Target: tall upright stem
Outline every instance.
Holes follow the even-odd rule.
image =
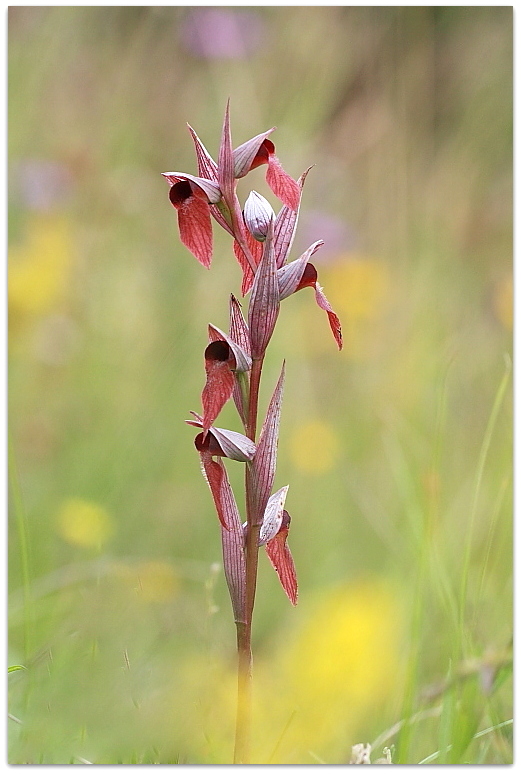
[[[250,759],[252,672],[251,629],[257,577],[258,557],[258,541],[260,529],[260,523],[254,507],[253,486],[250,467],[247,465],[245,483],[246,494],[247,528],[245,546],[246,578],[246,608],[245,623],[237,622],[238,674],[238,695],[234,763],[239,764],[248,764]],[[257,421],[259,388],[263,362],[262,358],[253,361],[250,378],[250,385],[248,407],[248,420],[246,430],[247,436],[255,442]]]

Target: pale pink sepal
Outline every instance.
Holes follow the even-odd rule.
[[[252,359],[257,359],[262,357],[270,340],[278,317],[280,305],[277,272],[273,248],[273,221],[270,224],[264,245],[263,256],[256,272],[254,282],[252,287],[248,318],[248,325],[250,333]]]
[[[269,202],[261,195],[257,191],[252,190],[245,202],[243,212],[244,221],[249,232],[255,239],[262,242],[266,237],[270,221],[275,218],[275,214]]]
[[[230,300],[230,336],[246,353],[251,358],[251,345],[249,335],[248,327],[245,321],[241,309],[241,305],[232,293]],[[241,387],[240,378],[236,374],[232,396],[242,422],[246,426],[248,419],[247,417],[248,409],[246,397]]]
[[[217,165],[201,141],[193,128],[188,123],[187,125],[192,137],[196,151],[198,166],[199,177],[207,179],[218,185]],[[223,205],[222,200],[219,206],[210,203],[210,212],[220,226],[226,230],[229,234],[233,236],[233,232],[228,222],[219,208]]]
[[[172,186],[180,182],[186,181],[193,185],[197,186],[204,194],[208,202],[214,204],[218,202],[221,198],[221,188],[215,183],[202,177],[199,177],[184,173],[172,172],[161,173]]]
[[[214,456],[223,456],[241,462],[249,462],[253,460],[256,450],[255,443],[242,434],[238,432],[212,426],[208,430],[207,440],[213,437],[218,446],[208,444],[208,451]],[[190,412],[196,417],[194,420],[185,420],[186,424],[199,428],[203,428],[203,423],[202,418],[194,412]]]
[[[188,123],[187,125],[193,140],[197,156],[199,176],[210,180],[218,185],[217,165],[201,141],[193,128]]]
[[[218,167],[217,172],[219,185],[225,200],[230,208],[232,208],[235,196],[235,186],[234,163],[230,128],[229,105],[228,99],[226,107],[223,125],[221,141],[218,159]]]
[[[307,264],[312,256],[324,243],[321,239],[311,245],[299,258],[279,268],[277,272],[279,287],[280,301],[295,293],[302,279]]]
[[[242,178],[249,172],[262,144],[270,134],[274,131],[275,127],[272,127],[271,129],[256,136],[239,146],[233,151],[234,167],[234,173],[236,178]]]
[[[246,622],[245,609],[245,603],[246,575],[243,531],[240,518],[231,487],[226,479],[229,491],[226,497],[228,503],[227,520],[229,529],[221,528],[224,571],[230,595],[235,622]]]
[[[233,294],[230,295],[230,338],[238,345],[251,357],[251,344],[249,334],[249,329],[242,313],[241,304]]]
[[[287,485],[269,497],[260,531],[259,540],[259,545],[264,545],[274,537],[278,533],[282,523],[284,507],[289,485]]]
[[[283,363],[280,376],[272,396],[266,415],[257,445],[257,451],[251,466],[252,488],[254,495],[254,523],[261,523],[272,488],[276,470],[276,465],[280,419],[283,390],[284,386],[285,368]]]

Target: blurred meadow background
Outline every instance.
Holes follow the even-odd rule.
[[[255,617],[255,760],[260,763],[311,764],[349,762],[352,744],[373,743],[375,758],[388,746],[396,763],[512,763],[512,506],[512,8],[501,7],[12,7],[9,12],[9,666],[9,711],[10,763],[229,763],[232,759],[235,700],[235,629],[222,570],[218,524],[185,418],[200,406],[207,322],[226,328],[229,291],[240,294],[240,272],[226,235],[216,230],[212,273],[206,272],[181,244],[162,171],[197,169],[187,121],[215,156],[227,97],[235,146],[275,124],[274,142],[284,168],[295,177],[310,165],[293,259],[317,238],[326,242],[315,258],[321,284],[344,325],[345,348],[340,354],[310,289],[285,300],[265,368],[261,407],[264,411],[284,357],[288,365],[276,485],[290,484],[291,546],[301,586],[297,609],[290,605],[262,554]],[[241,201],[253,187],[275,204],[260,168],[238,184]],[[218,423],[239,430],[230,405]],[[230,466],[232,482],[240,486],[241,472]]]

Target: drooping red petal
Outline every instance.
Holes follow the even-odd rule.
[[[287,544],[288,528],[282,528],[276,536],[266,544],[265,548],[269,558],[278,576],[282,586],[291,603],[297,605],[298,588],[296,572],[292,556],[289,548]]]
[[[256,359],[262,357],[271,338],[279,313],[280,303],[276,264],[273,249],[273,222],[270,222],[267,236],[264,243],[263,256],[256,272],[251,294],[248,317],[248,322],[252,351],[252,357]]]
[[[182,242],[204,267],[209,268],[211,264],[213,247],[213,240],[209,206],[205,201],[194,196],[190,196],[179,203],[172,202],[177,211],[180,236]],[[174,185],[170,191],[174,191]]]
[[[253,485],[255,521],[259,524],[262,520],[272,488],[275,475],[282,399],[285,373],[285,365],[283,364],[280,376],[272,396],[258,441],[256,454],[252,463],[251,472]]]
[[[278,158],[274,153],[269,153],[268,168],[266,175],[266,180],[273,193],[286,205],[291,209],[296,212],[299,206],[301,189],[297,182],[286,173],[282,167]]]
[[[342,333],[340,320],[332,308],[321,287],[318,282],[318,274],[314,265],[308,262],[301,280],[297,288],[297,291],[305,287],[313,287],[315,291],[315,297],[317,305],[327,313],[330,327],[338,347],[340,351],[342,348]]]
[[[211,426],[225,404],[231,397],[234,384],[234,376],[230,366],[234,361],[229,345],[222,341],[214,341],[205,349],[205,367],[207,378],[202,393],[203,417],[203,428],[206,432]]]
[[[295,210],[285,204],[281,209],[276,218],[274,226],[274,247],[276,260],[278,268],[282,267],[286,261],[292,246],[297,224],[303,187],[308,173],[312,167],[309,167],[300,177],[297,182],[300,188],[299,207]]]
[[[203,474],[206,479],[211,491],[219,520],[224,529],[229,530],[227,513],[229,502],[226,496],[224,482],[225,470],[224,466],[220,460],[217,461],[213,460],[209,451],[204,451],[200,454]]]
[[[327,312],[330,327],[338,347],[340,351],[343,345],[341,324],[339,318],[333,310],[321,287],[317,282],[315,285],[315,296],[318,306],[322,309]]]

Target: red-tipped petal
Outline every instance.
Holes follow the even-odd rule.
[[[312,167],[309,167],[300,177],[297,182],[300,188],[299,207],[295,210],[285,205],[281,208],[276,218],[274,226],[274,247],[276,260],[278,268],[282,267],[286,261],[292,246],[297,224],[303,187],[308,173]]]
[[[315,296],[318,306],[322,309],[327,312],[330,327],[338,347],[340,351],[343,345],[341,324],[339,318],[333,310],[321,287],[317,282],[315,285]]]
[[[213,246],[213,240],[209,206],[204,200],[192,196],[173,206],[177,209],[180,238],[182,242],[206,269],[211,265]]]
[[[233,359],[229,345],[223,341],[214,341],[205,349],[205,368],[207,376],[206,383],[202,393],[203,417],[203,427],[205,431],[209,429],[225,404],[231,397],[234,384],[234,376],[229,364]]]
[[[253,461],[251,470],[252,475],[254,498],[255,520],[258,524],[262,520],[272,488],[275,475],[282,399],[284,383],[285,367],[283,363],[280,376],[272,396],[266,415],[257,446],[257,451]]]
[[[270,497],[267,503],[261,528],[259,538],[259,545],[264,545],[274,537],[279,531],[282,526],[284,506],[289,486],[285,486]]]
[[[299,184],[284,171],[277,157],[274,153],[269,153],[268,168],[266,175],[266,181],[273,192],[283,203],[296,212],[298,209],[300,201],[300,194],[301,190]]]
[[[264,163],[268,163],[268,155],[266,150],[263,145],[268,136],[274,131],[275,127],[258,135],[241,145],[233,151],[235,178],[242,178],[252,169]]]
[[[287,544],[288,528],[282,528],[276,536],[266,544],[265,548],[269,558],[278,576],[282,586],[291,603],[297,605],[298,588],[296,572],[292,556],[289,548]]]
[[[199,176],[207,179],[217,184],[218,183],[217,164],[210,155],[194,130],[188,123],[187,125],[193,140],[197,157]]]
[[[219,184],[224,197],[227,202],[229,207],[232,207],[235,191],[235,183],[233,153],[232,147],[230,126],[229,109],[229,99],[226,106],[221,141],[218,160],[218,169],[217,171]]]
[[[248,322],[252,351],[252,357],[256,359],[262,357],[269,342],[275,326],[279,312],[280,304],[276,264],[273,249],[273,222],[271,222],[266,239],[264,243],[263,257],[257,269],[251,293],[249,308]]]
[[[332,308],[322,289],[317,280],[318,276],[316,268],[313,264],[308,263],[303,274],[297,290],[307,287],[313,287],[315,291],[315,297],[317,305],[327,313],[330,326],[339,350],[342,350],[342,333],[340,320]]]

